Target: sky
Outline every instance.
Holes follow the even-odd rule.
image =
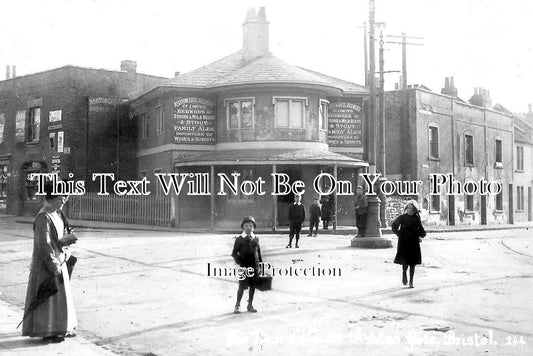
[[[1,0],[0,5],[0,80],[5,79],[5,65],[17,65],[17,76],[48,70],[66,65],[120,70],[120,60],[136,60],[138,72],[172,78],[176,71],[183,73],[213,62],[242,48],[242,25],[248,8],[264,6],[270,26],[270,52],[289,63],[364,85],[364,66],[363,23],[368,20],[368,0],[301,1],[297,0],[127,0]],[[413,41],[424,46],[408,46],[407,55],[408,84],[423,84],[438,93],[444,85],[445,77],[453,76],[460,97],[466,101],[473,95],[474,87],[482,87],[489,90],[494,104],[499,103],[513,112],[524,113],[533,99],[533,0],[376,0],[376,21],[385,23],[384,35],[399,36],[403,31],[409,36],[424,37]],[[401,71],[401,45],[385,43],[385,71]],[[393,89],[400,73],[388,73],[385,77],[386,89]]]

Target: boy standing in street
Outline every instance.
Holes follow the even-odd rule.
[[[310,207],[309,211],[310,215],[310,227],[309,236],[310,238],[313,234],[313,227],[317,228],[316,229],[314,236],[317,236],[318,232],[319,225],[319,221],[321,214],[321,209],[319,205],[318,204],[318,197],[315,197],[313,203]]]
[[[296,243],[295,248],[299,248],[298,241],[299,241],[302,225],[305,220],[305,210],[304,206],[300,203],[301,197],[300,195],[295,195],[295,200],[294,204],[290,206],[289,211],[290,230],[289,235],[289,243],[285,248],[292,248],[292,240],[295,235],[296,237]]]
[[[240,303],[245,289],[249,288],[249,296],[247,308],[247,311],[255,313],[257,311],[252,304],[255,292],[255,280],[257,279],[259,271],[259,263],[262,262],[261,252],[258,238],[254,235],[253,231],[256,227],[255,219],[251,216],[249,216],[244,218],[241,224],[242,234],[236,237],[231,257],[232,256],[238,265],[245,268],[251,267],[255,270],[253,276],[246,276],[241,280],[239,280],[239,285],[234,313],[240,313]]]

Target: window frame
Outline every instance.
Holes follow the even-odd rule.
[[[524,186],[517,186],[516,189],[517,187],[516,194],[517,192],[516,201],[516,211],[519,212],[523,212],[524,210],[524,202],[525,198],[524,193]]]
[[[495,195],[495,210],[499,212],[503,212],[503,188],[499,193]]]
[[[474,213],[474,195],[469,194],[465,194],[465,203],[464,207],[465,213]],[[470,205],[469,202],[471,202],[471,206],[468,205]]]
[[[141,113],[140,116],[140,120],[141,138],[142,140],[146,140],[149,139],[149,129],[148,114],[146,113]]]
[[[519,172],[523,172],[524,170],[524,147],[522,146],[518,146],[517,144],[516,149],[516,167],[515,171]]]
[[[464,165],[467,166],[474,166],[474,138],[473,134],[469,133],[465,133],[464,136]],[[468,142],[468,138],[471,138],[471,161],[469,161],[470,156],[468,150],[468,145],[467,147]]]
[[[439,125],[433,123],[429,123],[431,124],[428,124],[428,156],[430,160],[440,160],[440,132]],[[433,155],[432,148],[432,129],[436,129],[436,155]]]
[[[329,114],[328,114],[330,102],[327,100],[323,99],[319,99],[319,130],[328,132],[328,130]],[[305,114],[304,116],[304,121],[305,119]]]
[[[250,166],[236,166],[230,174],[231,177],[231,173],[240,173],[240,182],[247,180],[255,181],[256,177],[256,167],[247,168]],[[241,203],[245,203],[249,202],[252,203],[256,201],[255,195],[257,194],[245,195],[239,188],[237,196],[230,192],[226,192],[226,198],[228,202]]]
[[[503,168],[503,141],[501,138],[497,137],[496,139],[495,137],[495,167],[498,168]],[[498,149],[498,141],[500,144],[499,151]],[[499,157],[499,161],[498,159]]]
[[[255,101],[255,97],[237,97],[233,98],[229,98],[224,100],[224,105],[226,112],[226,127],[228,131],[233,130],[247,130],[255,128],[255,107],[256,103]],[[249,127],[242,127],[242,102],[251,102],[251,119],[252,125]],[[237,121],[238,127],[231,127],[230,122],[230,109],[233,103],[238,103],[238,116]]]
[[[28,116],[27,114],[28,122],[27,129],[26,142],[31,143],[35,143],[39,142],[40,136],[40,124],[42,109],[40,106],[33,106],[28,109]],[[38,111],[38,115],[34,115],[36,111]]]
[[[441,211],[441,196],[438,194],[430,194],[430,198],[428,204],[428,208],[430,213],[440,213]],[[434,206],[435,202],[438,202],[438,209],[435,209]]]
[[[275,128],[290,129],[305,129],[305,124],[306,112],[308,105],[308,101],[309,101],[307,97],[281,96],[273,96],[272,102],[274,106],[274,118]],[[278,101],[281,102],[288,102],[288,126],[280,126],[278,123],[278,119],[276,105]],[[302,102],[302,111],[301,126],[295,127],[297,126],[291,126],[291,110],[292,102]]]
[[[157,135],[159,135],[164,134],[165,130],[164,129],[164,109],[163,105],[162,105],[155,107],[156,121],[156,131]]]

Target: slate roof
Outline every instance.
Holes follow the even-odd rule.
[[[276,149],[242,150],[232,150],[214,151],[177,159],[175,161],[175,166],[183,166],[207,164],[219,165],[258,164],[337,164],[343,166],[350,166],[354,167],[369,166],[366,162],[346,156],[329,151],[314,150],[288,149]]]
[[[296,84],[319,85],[336,88],[351,94],[369,94],[369,89],[363,86],[289,64],[270,53],[247,61],[242,58],[243,51],[240,50],[228,56],[202,67],[165,81],[164,86],[181,87],[213,88],[233,85],[267,83],[287,83]]]

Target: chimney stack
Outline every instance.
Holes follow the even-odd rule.
[[[266,14],[265,7],[261,7],[258,13],[256,14],[255,8],[250,8],[246,15],[245,21],[243,24],[243,57],[246,61],[269,53],[269,24],[266,18]]]
[[[492,106],[492,100],[490,96],[490,91],[481,87],[475,87],[474,90],[474,95],[470,98],[469,102],[470,104],[478,106],[487,108],[491,108]]]
[[[136,61],[130,60],[122,60],[121,63],[121,71],[134,74],[136,73],[136,69],[137,65]]]
[[[176,77],[180,76],[180,71],[175,71],[174,76]]]
[[[16,65],[13,65],[12,68],[12,78],[15,78],[16,76]]]
[[[10,79],[11,72],[10,65],[6,65],[6,80]]]
[[[529,112],[527,113],[531,114],[532,112],[532,110],[533,104],[531,103],[528,104]]]
[[[454,83],[454,78],[452,77],[445,77],[445,84],[444,88],[441,89],[441,94],[448,95],[456,98],[458,94],[457,88],[455,88]]]

